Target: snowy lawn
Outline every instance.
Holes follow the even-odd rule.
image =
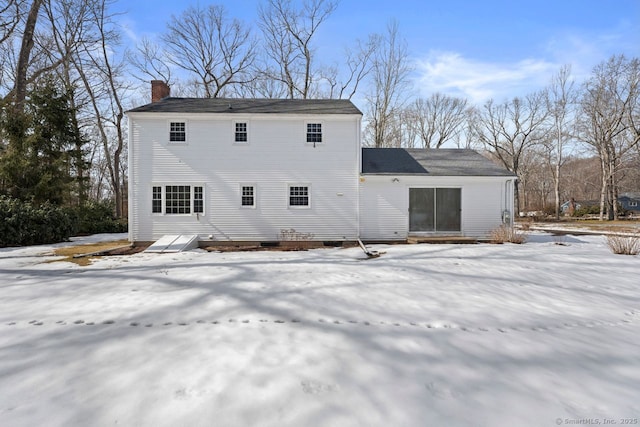
[[[84,268],[65,262],[48,263],[52,246],[0,249],[0,426],[557,426],[591,422],[640,423],[640,256],[612,255],[601,236],[570,236],[559,238],[533,233],[525,245],[420,245],[372,246],[387,254],[368,261],[359,248],[310,250],[302,252],[266,252],[150,254],[103,258]],[[76,240],[83,242],[124,237],[103,235]]]

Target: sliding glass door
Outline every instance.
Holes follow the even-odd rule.
[[[409,232],[459,232],[461,228],[461,188],[409,188]]]

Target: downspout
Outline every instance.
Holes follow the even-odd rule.
[[[128,176],[127,183],[128,188],[127,192],[128,218],[127,217],[128,225],[128,239],[130,243],[134,243],[133,238],[133,201],[135,196],[134,192],[133,176],[135,173],[137,168],[133,163],[133,157],[134,145],[132,142],[134,133],[131,116],[127,114],[128,124],[128,135],[127,160],[128,164],[127,171]]]
[[[359,241],[360,237],[360,233],[361,229],[360,224],[360,194],[362,167],[362,155],[361,132],[361,116],[357,119],[356,126],[356,137],[357,141],[356,150],[357,150],[356,155],[357,160],[356,163],[356,225],[356,236]]]
[[[505,180],[504,197],[504,206],[502,218],[504,224],[511,226],[513,226],[513,216],[512,212],[513,208],[513,190],[509,191],[512,187],[513,179]]]

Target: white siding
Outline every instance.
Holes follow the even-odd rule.
[[[212,235],[215,240],[278,240],[281,230],[293,229],[297,232],[312,235],[314,240],[332,240],[353,239],[357,237],[359,141],[360,115],[324,115],[317,117],[286,115],[227,115],[197,114],[193,115],[134,113],[129,115],[131,136],[130,145],[130,239],[134,241],[150,241],[167,234],[198,234],[202,240]],[[151,213],[151,193],[153,185],[163,186],[168,184],[204,185],[205,211],[202,215],[168,215]],[[309,209],[293,209],[288,207],[288,188],[290,184],[309,185],[312,205]],[[172,144],[168,142],[169,121],[185,121],[187,125],[187,140],[185,144]],[[323,123],[323,144],[306,144],[306,125],[309,121]],[[256,208],[241,207],[241,185],[255,185]],[[245,120],[248,124],[248,144],[234,144],[234,124]]]
[[[361,238],[372,240],[391,240],[406,239],[409,234],[409,220],[408,215],[409,205],[409,188],[416,187],[434,188],[439,187],[461,188],[461,235],[472,237],[487,237],[491,231],[502,224],[502,211],[513,205],[508,189],[505,197],[505,183],[512,178],[504,177],[439,177],[363,175],[360,180],[360,222]],[[394,182],[395,177],[398,181]]]

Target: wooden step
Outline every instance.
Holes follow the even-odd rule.
[[[421,244],[425,243],[432,244],[474,244],[478,242],[477,238],[460,236],[409,236],[407,239],[407,243],[414,244]]]

